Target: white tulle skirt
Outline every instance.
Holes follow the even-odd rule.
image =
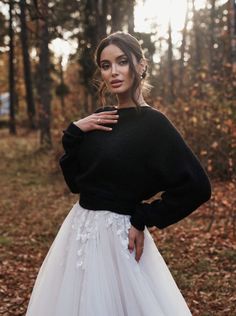
[[[130,216],[118,214],[106,210],[102,211],[87,210],[76,202],[65,219],[39,271],[31,296],[26,315],[31,316],[189,316],[191,313],[172,276],[157,248],[149,231],[145,228],[144,250],[139,263],[135,259],[135,250],[130,254],[128,247],[128,231],[130,227]]]

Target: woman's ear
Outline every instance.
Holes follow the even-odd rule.
[[[139,63],[139,70],[140,76],[141,78],[145,78],[147,70],[147,61],[143,58],[142,58]]]
[[[145,71],[144,70],[147,68],[147,61],[143,58],[142,58],[139,63],[140,65],[141,70]]]

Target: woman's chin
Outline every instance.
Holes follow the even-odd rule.
[[[117,88],[111,87],[110,90],[111,93],[118,94],[126,94],[127,93],[129,89],[123,87],[119,87]]]

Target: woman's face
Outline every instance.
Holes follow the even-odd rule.
[[[103,50],[100,57],[100,65],[101,73],[102,77],[111,93],[120,94],[125,93],[129,91],[132,85],[133,81],[133,76],[130,70],[129,62],[127,57],[122,50],[115,45],[111,44],[106,47]],[[138,64],[134,56],[133,61],[135,66]]]

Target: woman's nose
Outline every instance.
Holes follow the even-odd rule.
[[[112,75],[116,75],[118,73],[117,70],[117,65],[116,64],[112,64],[111,71],[112,71]]]

